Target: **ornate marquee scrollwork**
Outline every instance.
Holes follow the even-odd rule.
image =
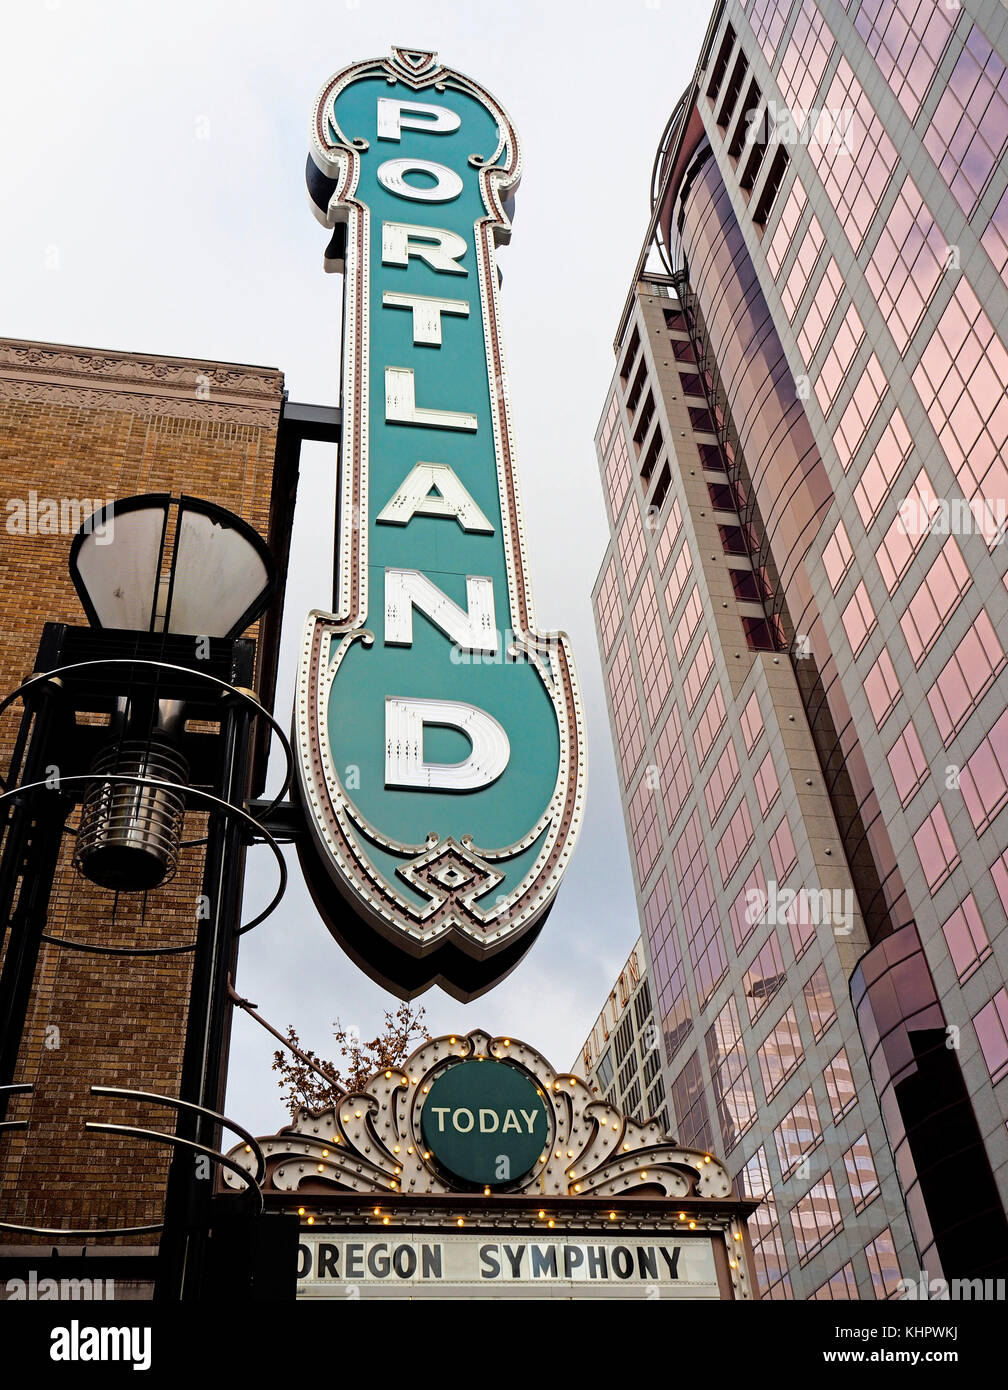
[[[728,1171],[715,1156],[680,1145],[654,1122],[638,1123],[591,1093],[583,1078],[555,1070],[542,1055],[525,1043],[475,1030],[464,1036],[443,1036],[423,1044],[397,1069],[377,1073],[362,1090],[345,1095],[337,1107],[317,1114],[301,1109],[291,1126],[259,1141],[267,1163],[266,1191],[293,1193],[302,1191],[404,1196],[459,1193],[471,1190],[439,1169],[426,1149],[421,1124],[425,1099],[435,1079],[454,1063],[465,1060],[495,1060],[515,1067],[532,1081],[545,1102],[550,1125],[550,1141],[532,1170],[520,1180],[494,1189],[498,1194],[546,1197],[575,1196],[613,1198],[637,1195],[670,1199],[731,1199],[732,1187]],[[240,1145],[230,1156],[243,1164],[253,1161]],[[224,1181],[237,1187],[238,1179],[225,1173]]]

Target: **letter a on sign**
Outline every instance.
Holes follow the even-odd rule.
[[[297,787],[309,832],[296,842],[313,897],[334,936],[361,967],[391,991],[410,998],[437,983],[462,1000],[482,994],[515,966],[537,936],[571,856],[582,816],[585,780],[583,714],[567,636],[538,631],[533,613],[512,437],[510,396],[499,327],[497,248],[511,236],[510,210],[522,167],[517,137],[508,115],[479,84],[440,64],[435,53],[394,48],[389,57],[353,64],[327,82],[313,109],[307,177],[314,212],[333,235],[323,263],[343,273],[342,416],[332,609],[308,615],[296,692]]]

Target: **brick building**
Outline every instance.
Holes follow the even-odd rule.
[[[0,517],[0,668],[5,695],[31,673],[45,622],[87,623],[66,568],[71,537],[81,518],[111,499],[156,492],[202,497],[242,516],[266,539],[281,571],[278,592],[261,622],[246,635],[256,638],[255,689],[266,708],[271,709],[295,481],[277,461],[277,436],[284,400],[282,373],[274,369],[0,339]],[[108,958],[43,942],[15,1079],[35,1089],[11,1100],[7,1117],[28,1120],[28,1129],[0,1136],[0,1219],[13,1224],[69,1228],[151,1226],[161,1220],[170,1150],[82,1130],[86,1118],[166,1128],[166,1111],[89,1096],[90,1084],[117,1085],[177,1095],[193,954]],[[193,940],[204,850],[198,843],[182,849],[177,874],[154,894],[117,894],[94,886],[72,868],[73,836],[64,836],[46,927],[47,935],[118,947],[156,947]],[[0,747],[6,765],[18,728],[21,706],[14,704],[0,722]],[[207,818],[188,814],[186,839],[197,839]],[[265,740],[258,741],[253,783],[262,786]],[[127,1239],[125,1243],[156,1250],[157,1235]],[[0,1231],[0,1246],[31,1239]]]

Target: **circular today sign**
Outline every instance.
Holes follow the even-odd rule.
[[[522,1178],[533,1168],[550,1143],[548,1111],[534,1080],[512,1065],[494,1060],[461,1061],[444,1070],[433,1083],[423,1105],[421,1128],[426,1147],[446,1170],[464,1181],[498,1187]]]

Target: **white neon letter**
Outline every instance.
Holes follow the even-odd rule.
[[[381,140],[400,141],[402,128],[431,133],[451,133],[461,126],[461,116],[445,106],[415,101],[401,101],[389,98],[379,98],[377,105],[377,137]]]
[[[467,268],[456,263],[467,252],[467,244],[464,238],[451,230],[396,222],[382,221],[382,264],[407,266],[411,255],[425,261],[435,272],[468,275]]]
[[[419,788],[449,791],[471,791],[491,784],[505,771],[509,761],[510,745],[505,731],[495,718],[485,711],[463,702],[386,697],[386,750],[385,787]],[[424,762],[423,753],[424,727],[428,725],[453,728],[464,734],[471,744],[470,756],[454,764]]]
[[[413,607],[419,608],[461,651],[496,653],[498,644],[492,578],[484,576],[466,576],[467,610],[461,608],[419,570],[385,569],[385,645],[411,646],[413,641]]]
[[[396,196],[418,201],[431,202],[446,202],[456,199],[463,189],[463,181],[455,171],[437,162],[419,158],[400,158],[384,161],[377,169],[378,180],[388,191]],[[406,175],[414,172],[428,175],[435,180],[434,185],[418,185],[406,182]]]
[[[465,317],[469,316],[469,303],[463,300],[438,298],[413,294],[385,291],[382,297],[383,307],[411,309],[413,317],[413,345],[428,345],[441,347],[442,342],[441,313]]]
[[[478,427],[477,416],[472,413],[416,407],[414,374],[413,369],[385,366],[386,422],[457,430],[476,431]]]
[[[451,467],[442,463],[418,462],[377,517],[377,522],[405,526],[415,514],[441,518],[456,519],[464,531],[488,534],[494,534],[494,528]]]

